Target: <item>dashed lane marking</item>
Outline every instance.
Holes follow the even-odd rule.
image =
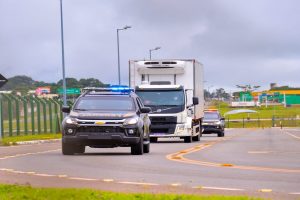
[[[17,154],[9,156],[0,157],[0,160],[3,160],[13,158],[21,157],[23,156],[34,155],[46,153],[53,152],[61,150],[62,149],[56,149],[54,150],[41,151],[39,152],[29,153]]]
[[[68,177],[68,179],[75,180],[89,181],[99,181],[99,179],[86,178],[76,177]]]
[[[268,193],[272,192],[272,189],[260,189],[259,192]]]
[[[204,187],[206,186],[202,187],[203,189],[218,190],[233,191],[246,191],[244,189],[234,188],[230,188],[216,187]]]
[[[288,194],[295,195],[300,195],[300,192],[296,192],[294,193],[290,193]]]
[[[159,184],[154,183],[150,183],[138,182],[134,182],[122,181],[124,182],[119,182],[117,183],[124,184],[137,185],[152,186],[158,186]]]
[[[114,179],[102,179],[103,182],[114,182]]]

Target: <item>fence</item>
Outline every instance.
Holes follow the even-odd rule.
[[[259,128],[278,127],[300,127],[300,118],[298,118],[294,116],[274,116],[270,119],[252,118],[234,119],[226,118],[226,127],[229,128]]]
[[[59,100],[52,99],[40,98],[33,96],[26,96],[24,97],[16,95],[8,94],[0,94],[0,119],[1,127],[2,134],[0,134],[3,137],[17,136],[22,135],[48,133],[59,133],[61,129],[62,112],[60,112],[63,103]]]

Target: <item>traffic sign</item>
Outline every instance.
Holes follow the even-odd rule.
[[[71,94],[69,95],[73,94],[71,95],[77,94],[81,94],[81,92],[80,88],[67,88],[66,93],[67,94]],[[60,88],[56,91],[60,94],[63,94],[63,90],[64,89]]]
[[[0,89],[5,83],[6,85],[7,80],[8,81],[1,73],[0,76]]]

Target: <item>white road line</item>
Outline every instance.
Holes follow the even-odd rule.
[[[99,179],[83,178],[79,177],[70,177],[67,179],[76,180],[89,181],[99,181]]]
[[[246,191],[244,189],[234,188],[230,188],[216,187],[207,187],[203,186],[200,188],[204,189],[219,190],[235,191]]]
[[[157,186],[160,184],[153,183],[149,183],[135,182],[131,182],[123,181],[125,182],[121,181],[123,182],[118,182],[116,183],[125,184],[138,185],[153,186]]]
[[[46,153],[57,151],[62,150],[60,149],[56,149],[54,150],[50,150],[38,152],[30,153],[17,154],[8,156],[0,157],[0,160],[4,160],[6,159],[19,157],[23,156],[34,155]]]
[[[295,139],[300,139],[300,137],[290,133],[286,131],[284,131],[284,133],[291,136],[292,137],[297,138]]]
[[[296,192],[294,193],[290,193],[288,194],[295,195],[300,195],[300,192]]]

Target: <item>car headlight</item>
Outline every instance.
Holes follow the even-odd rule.
[[[139,119],[137,118],[139,117],[135,117],[133,118],[129,118],[124,121],[123,125],[133,125],[137,124]]]
[[[65,121],[66,124],[72,124],[76,125],[77,124],[77,120],[74,118],[72,118],[68,117]]]

